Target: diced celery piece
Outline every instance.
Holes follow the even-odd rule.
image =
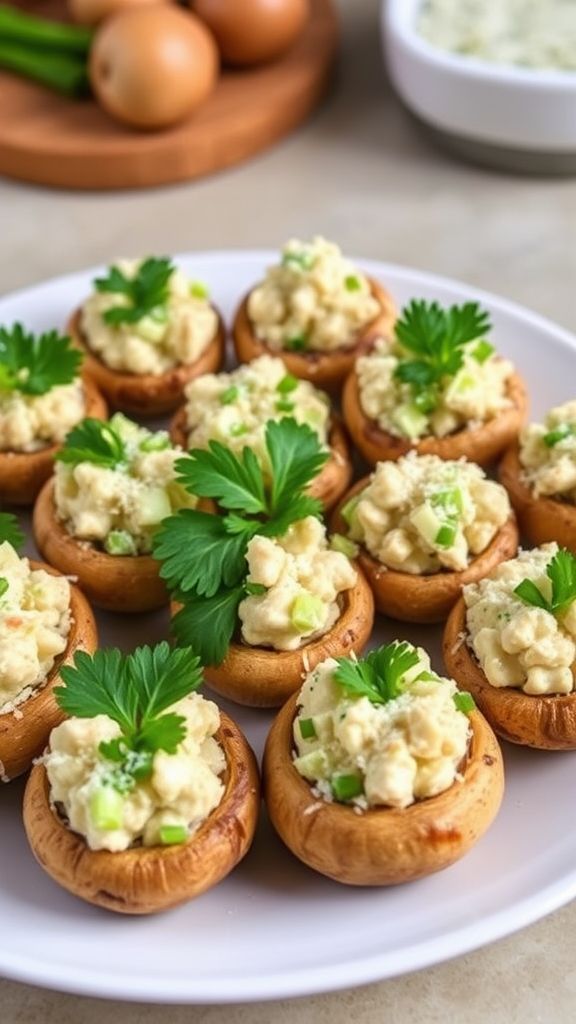
[[[208,288],[206,284],[200,281],[193,281],[190,285],[190,293],[194,298],[201,299],[205,299],[209,298],[210,293]]]
[[[431,495],[429,499],[433,507],[439,507],[445,510],[449,515],[460,514],[463,512],[464,506],[462,491],[458,488],[454,488],[436,492]]]
[[[231,404],[236,401],[239,395],[240,391],[239,387],[235,385],[231,385],[222,392],[220,393],[219,400],[222,405]]]
[[[138,321],[137,330],[138,335],[153,344],[157,344],[162,341],[166,333],[166,327],[168,320],[168,314],[165,306],[157,306]]]
[[[392,416],[393,422],[407,438],[415,438],[425,433],[428,428],[428,421],[426,415],[419,411],[414,403],[403,403],[396,408]]]
[[[345,802],[363,794],[364,790],[363,781],[361,776],[353,774],[344,774],[335,776],[331,780],[331,788],[334,799],[340,802]]]
[[[455,524],[446,523],[441,526],[435,538],[435,544],[440,547],[449,548],[453,546],[456,537],[457,529]]]
[[[324,618],[324,604],[320,597],[307,593],[297,595],[293,602],[290,614],[291,624],[299,633],[307,633],[316,630],[323,624]]]
[[[312,782],[325,777],[328,771],[328,761],[325,752],[321,749],[317,749],[296,758],[293,762],[295,768],[303,777]]]
[[[353,524],[354,515],[357,507],[362,497],[362,494],[357,494],[348,500],[341,508],[340,513],[343,519],[350,528]]]
[[[230,436],[235,437],[242,436],[248,432],[248,428],[246,424],[242,423],[236,423],[231,426],[230,431]]]
[[[462,368],[454,377],[446,393],[447,398],[460,395],[465,392],[472,390],[476,387],[476,381],[474,377],[467,368]]]
[[[132,442],[139,443],[143,433],[143,429],[123,414],[121,413],[116,413],[109,419],[109,426],[126,442]]]
[[[108,554],[116,556],[133,556],[137,554],[137,547],[134,538],[128,531],[122,530],[112,530],[105,539],[104,544],[104,549]]]
[[[286,374],[279,382],[276,387],[276,389],[280,394],[285,395],[290,393],[298,387],[299,382],[297,378],[291,374]]]
[[[286,413],[290,413],[294,411],[295,405],[290,399],[282,398],[277,400],[275,405],[276,411]]]
[[[171,443],[169,435],[166,431],[159,431],[149,435],[142,440],[139,445],[140,450],[146,453],[166,450],[171,447]]]
[[[299,718],[299,726],[301,735],[304,740],[313,739],[317,736],[313,718],[303,719]]]
[[[182,825],[164,825],[159,830],[159,837],[161,845],[174,845],[183,843],[188,839],[189,833],[187,828]]]
[[[331,549],[342,554],[351,559],[357,556],[359,549],[357,544],[340,534],[333,534],[330,540],[330,545]]]
[[[347,290],[352,292],[360,290],[361,286],[360,279],[355,275],[348,275],[345,279],[345,286]]]
[[[171,515],[172,511],[169,498],[164,487],[156,487],[151,489],[143,495],[140,502],[139,517],[142,526],[154,526],[160,523],[166,518]]]
[[[554,446],[568,437],[573,436],[576,432],[576,428],[573,424],[567,423],[561,423],[554,429],[544,435],[543,440],[546,446],[550,448]]]
[[[432,546],[436,544],[436,538],[443,525],[443,519],[439,518],[429,502],[425,502],[414,510],[410,515],[410,521],[420,535],[428,544]]]
[[[89,814],[96,829],[103,831],[113,831],[121,828],[123,823],[124,798],[118,791],[111,786],[102,786],[91,795],[89,806]]]
[[[493,345],[485,339],[481,339],[475,346],[471,353],[473,357],[479,364],[483,364],[494,353],[495,349]]]

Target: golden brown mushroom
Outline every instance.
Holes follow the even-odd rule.
[[[463,457],[482,466],[489,464],[517,437],[526,416],[528,399],[524,383],[518,374],[513,374],[507,382],[507,396],[512,404],[491,419],[477,426],[459,430],[444,437],[426,436],[414,442],[406,438],[394,435],[380,428],[377,423],[366,416],[361,406],[357,373],[353,370],[345,382],[342,399],[343,413],[346,425],[357,448],[368,463],[373,464],[379,461],[396,460],[414,449],[419,455],[435,455],[446,460],[456,460]]]
[[[308,489],[309,494],[321,500],[326,510],[331,509],[349,485],[352,475],[352,468],[346,434],[339,417],[332,416],[328,436],[328,443],[330,450],[330,457]],[[183,406],[172,418],[170,426],[170,437],[173,445],[178,445],[187,451],[188,446],[188,433],[186,427],[186,410]]]
[[[512,515],[499,530],[486,549],[472,560],[467,568],[461,571],[443,571],[426,575],[411,574],[389,569],[372,556],[364,546],[360,545],[357,560],[373,591],[376,610],[397,620],[415,623],[433,623],[445,621],[447,615],[458,599],[465,584],[476,582],[486,576],[495,566],[516,554],[518,547],[518,527]],[[371,477],[365,477],[353,486],[334,511],[331,521],[331,530],[335,533],[347,535],[347,526],[340,512],[349,500],[368,486]]]
[[[49,480],[44,486],[35,504],[33,516],[33,531],[36,544],[44,559],[65,574],[75,576],[80,586],[90,600],[99,607],[118,612],[142,612],[161,607],[169,602],[168,594],[164,583],[159,576],[159,563],[150,555],[122,556],[111,555],[71,535],[57,515],[54,497],[54,480]]]
[[[3,503],[23,506],[33,504],[41,488],[52,474],[54,466],[54,457],[61,446],[57,444],[53,444],[32,452],[0,451],[0,498]],[[108,412],[106,404],[95,384],[89,377],[85,376],[83,380],[83,388],[85,395],[85,416],[102,420],[107,418]]]
[[[509,687],[496,687],[490,684],[467,642],[466,605],[462,597],[453,609],[446,624],[443,642],[443,655],[447,671],[461,688],[471,693],[476,703],[497,734],[510,742],[540,749],[563,750],[576,749],[576,693],[538,696],[526,694],[520,689]]]
[[[121,852],[92,851],[80,834],[72,832],[50,802],[49,783],[45,767],[41,763],[34,767],[27,784],[24,800],[24,823],[28,839],[37,861],[54,880],[75,895],[91,903],[120,913],[143,914],[158,912],[194,898],[222,880],[248,852],[256,829],[260,804],[259,775],[254,755],[243,734],[233,721],[221,711],[221,725],[215,737],[222,747],[226,758],[225,791],[220,803],[187,842],[173,846],[133,847]]]
[[[504,777],[502,756],[492,729],[477,711],[470,715],[472,737],[466,763],[462,768],[462,778],[440,795],[419,801],[404,809],[387,808],[371,809],[359,814],[349,805],[326,802],[315,796],[309,784],[294,768],[292,731],[298,698],[295,694],[281,710],[274,722],[267,740],[263,764],[263,780],[265,800],[272,823],[283,841],[296,856],[314,870],[344,884],[384,886],[410,881],[447,867],[462,857],[485,832],[497,814],[503,794]]]
[[[12,711],[0,713],[0,779],[7,782],[29,769],[33,760],[41,754],[47,742],[51,730],[61,722],[65,716],[58,706],[53,695],[54,688],[62,684],[60,673],[62,667],[72,664],[76,651],[94,652],[98,646],[97,627],[90,607],[84,596],[75,586],[71,585],[70,590],[71,623],[65,651],[58,657],[45,682],[33,691],[31,695]],[[61,575],[49,565],[31,560],[30,567],[34,570],[43,569],[52,575]]]
[[[553,541],[576,554],[576,506],[568,502],[546,496],[536,497],[530,487],[524,480],[519,455],[519,446],[517,441],[505,451],[499,466],[499,480],[507,490],[518,519],[522,536],[534,546]]]
[[[225,331],[222,319],[218,314],[218,326],[215,336],[206,349],[194,363],[188,364],[181,363],[159,375],[129,373],[111,369],[92,351],[81,327],[81,310],[77,309],[71,317],[67,330],[74,342],[84,353],[84,366],[86,374],[90,376],[115,409],[142,417],[156,417],[172,411],[182,402],[184,390],[189,381],[200,375],[219,370],[224,359]]]
[[[397,316],[396,307],[389,293],[374,279],[368,278],[372,294],[381,306],[379,315],[359,332],[352,344],[332,352],[299,352],[271,349],[255,335],[248,313],[248,295],[243,300],[236,313],[233,326],[233,339],[238,360],[242,363],[250,362],[262,354],[268,353],[282,358],[289,372],[298,378],[308,380],[317,386],[332,392],[339,390],[344,380],[351,371],[356,358],[370,348],[378,337],[390,338]]]

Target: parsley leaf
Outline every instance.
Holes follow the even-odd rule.
[[[236,628],[239,604],[246,595],[242,585],[230,589],[222,590],[208,599],[193,595],[187,595],[183,606],[172,620],[172,628],[179,643],[187,643],[198,655],[204,665],[218,665],[223,661]]]
[[[337,658],[338,667],[333,674],[333,678],[350,694],[357,696],[366,696],[373,704],[384,704],[398,697],[404,691],[404,675],[419,663],[419,655],[415,648],[407,642],[395,641],[370,652],[365,658],[355,661],[349,658]]]
[[[20,550],[24,542],[24,534],[15,515],[8,513],[0,513],[0,543],[7,542],[16,550]]]
[[[55,387],[70,384],[78,375],[82,359],[82,353],[74,347],[69,337],[60,335],[55,329],[37,336],[25,331],[21,324],[15,323],[10,329],[0,328],[0,391],[14,391],[33,396],[43,395]]]
[[[171,589],[183,595],[194,590],[199,597],[212,598],[222,586],[234,587],[246,572],[245,552],[250,535],[256,532],[258,524],[250,524],[250,529],[239,532],[229,532],[226,527],[226,519],[196,510],[185,509],[164,520],[154,539],[154,554],[162,563],[160,574]]]
[[[395,378],[410,385],[415,396],[426,391],[426,402],[431,411],[437,404],[438,398],[435,389],[445,377],[455,375],[462,366],[464,356],[463,348],[467,343],[480,338],[491,329],[489,315],[476,303],[470,302],[460,306],[454,305],[444,311],[437,302],[428,302],[424,300],[413,300],[404,309],[395,327],[397,339],[402,348],[415,355],[417,359],[401,358],[395,370]]]
[[[551,600],[548,600],[535,583],[529,579],[525,579],[515,588],[514,593],[525,603],[545,610],[554,615],[563,614],[576,599],[576,558],[570,551],[560,548],[546,567],[546,574],[551,582]]]
[[[269,511],[272,516],[278,514],[293,496],[304,488],[319,472],[328,458],[328,453],[320,448],[316,434],[307,424],[298,424],[293,418],[285,418],[280,421],[269,421],[266,428],[266,446],[269,456],[272,473],[272,483],[270,496]]]
[[[108,310],[102,315],[105,321],[114,326],[124,323],[134,323],[166,304],[169,297],[169,281],[176,268],[170,259],[164,258],[159,259],[151,257],[141,263],[134,277],[128,277],[116,266],[111,266],[106,277],[96,279],[94,285],[99,292],[123,295],[128,301],[128,305],[121,305]]]
[[[69,432],[62,447],[55,456],[55,459],[73,467],[86,461],[105,468],[114,468],[127,460],[127,454],[125,442],[110,422],[105,422],[87,417]]]
[[[121,736],[111,741],[101,743],[99,750],[105,758],[118,765],[110,774],[110,783],[122,791],[132,788],[136,779],[148,777],[152,770],[153,756],[159,749],[173,755],[186,734],[185,719],[173,712],[162,714],[165,710],[198,688],[203,678],[198,659],[189,647],[171,649],[166,641],[153,648],[141,647],[126,656],[116,649],[100,649],[90,656],[84,652],[76,652],[73,667],[67,665],[60,670],[65,686],[54,689],[55,698],[61,709],[69,715],[86,719],[104,713],[120,726]]]
[[[204,497],[216,498],[223,508],[239,510],[251,514],[257,514],[266,510],[266,503],[262,473],[257,457],[247,446],[239,457],[219,442],[211,441],[208,450],[196,450],[176,462],[176,468],[179,474],[179,481],[192,493]]]

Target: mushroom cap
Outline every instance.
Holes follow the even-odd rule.
[[[225,877],[248,852],[256,829],[260,805],[259,775],[254,755],[240,728],[221,711],[221,725],[215,737],[223,748],[226,757],[225,790],[220,803],[186,842],[172,846],[132,847],[123,852],[91,851],[82,836],[70,830],[50,802],[48,777],[43,763],[33,768],[26,787],[24,799],[24,823],[28,839],[37,861],[54,880],[76,896],[104,908],[126,914],[145,914],[157,912],[195,898]]]
[[[35,504],[33,516],[33,531],[36,544],[44,559],[66,575],[75,576],[86,595],[98,607],[117,612],[142,612],[168,605],[169,598],[165,585],[159,574],[159,562],[150,555],[122,556],[111,555],[72,536],[57,515],[54,498],[54,480],[50,479],[44,486]]]
[[[531,489],[522,479],[522,467],[520,462],[518,441],[515,441],[504,453],[498,468],[499,479],[507,491],[518,518],[521,534],[534,546],[554,541],[576,554],[576,505],[546,496],[536,497]]]
[[[453,609],[446,624],[443,641],[443,656],[448,674],[455,679],[459,687],[471,693],[477,705],[498,735],[513,743],[539,749],[560,750],[576,749],[576,693],[538,696],[524,693],[521,689],[509,687],[495,687],[491,685],[466,641],[466,606],[462,597]]]
[[[0,497],[3,503],[21,506],[32,505],[42,487],[52,474],[54,466],[54,457],[60,448],[60,444],[51,444],[36,451],[28,452],[4,451],[0,452]],[[106,420],[108,413],[107,406],[94,381],[87,374],[82,376],[82,383],[85,396],[85,416],[102,420]]]
[[[0,764],[2,768],[1,776],[4,781],[9,781],[31,768],[32,761],[42,753],[52,729],[64,719],[65,715],[56,703],[53,692],[54,688],[63,684],[60,673],[62,667],[73,664],[74,656],[77,651],[94,652],[98,645],[97,627],[90,607],[85,597],[77,587],[70,584],[71,623],[65,651],[57,658],[45,682],[33,691],[27,699],[17,706],[16,713],[10,712],[0,713]],[[33,570],[42,569],[54,576],[61,574],[47,564],[30,560],[30,565]]]
[[[111,369],[93,352],[81,327],[81,310],[79,307],[71,316],[67,329],[76,346],[84,352],[84,370],[106,397],[113,408],[129,414],[145,417],[157,417],[173,411],[182,402],[184,389],[189,381],[202,374],[219,371],[224,358],[225,342],[225,330],[222,318],[218,311],[218,326],[213,339],[195,362],[188,364],[180,363],[161,374],[137,374]]]
[[[330,352],[318,351],[303,353],[272,349],[255,335],[248,313],[248,301],[250,293],[243,299],[235,315],[233,326],[234,345],[239,362],[246,363],[266,353],[281,357],[290,373],[301,379],[308,380],[315,385],[331,392],[338,392],[344,380],[353,368],[356,358],[371,347],[379,337],[390,338],[397,316],[396,306],[390,294],[374,279],[368,278],[372,295],[380,304],[380,311],[376,318],[360,330],[352,344]]]
[[[429,454],[436,455],[445,460],[456,460],[463,457],[482,466],[489,464],[516,438],[526,417],[528,399],[524,382],[518,374],[513,373],[507,383],[507,395],[512,404],[496,416],[477,426],[467,429],[461,429],[440,439],[430,434],[413,443],[406,439],[388,432],[379,427],[377,422],[368,418],[361,407],[358,378],[354,369],[345,382],[342,398],[343,415],[348,430],[355,444],[367,462],[373,465],[379,461],[396,460],[414,449],[420,455]]]
[[[501,562],[516,555],[518,547],[518,531],[515,518],[511,515],[494,537],[486,549],[473,559],[464,571],[443,571],[423,575],[401,572],[386,567],[371,555],[363,545],[359,545],[357,560],[373,591],[377,611],[398,620],[415,623],[431,623],[444,622],[447,615],[461,594],[462,585],[479,581]],[[347,528],[341,514],[342,507],[354,496],[368,485],[371,477],[365,477],[354,485],[339,503],[333,514],[331,521],[331,531],[347,535]]]
[[[485,832],[497,814],[503,796],[504,778],[502,755],[494,734],[485,719],[477,711],[469,715],[473,733],[467,760],[462,769],[462,782],[455,781],[450,788],[437,796],[418,801],[404,809],[376,808],[358,814],[352,806],[327,802],[315,796],[309,783],[297,771],[292,762],[293,741],[292,730],[298,699],[296,694],[284,706],[274,721],[266,743],[263,765],[264,796],[271,821],[283,841],[296,856],[310,867],[334,880],[351,885],[387,886],[413,880],[443,869],[460,859]]]

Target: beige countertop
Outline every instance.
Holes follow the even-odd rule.
[[[340,0],[345,24],[345,52],[335,89],[318,114],[302,129],[267,155],[204,182],[153,191],[106,195],[53,192],[4,181],[0,183],[0,292],[4,292],[123,254],[225,247],[276,246],[289,236],[322,233],[339,241],[347,252],[402,263],[462,279],[525,304],[576,330],[575,275],[576,180],[538,180],[501,175],[458,164],[431,148],[393,99],[382,75],[377,38],[377,0]],[[151,1024],[201,1021],[211,1024],[286,1024],[375,1022],[434,1024],[451,1016],[468,1024],[573,1021],[576,998],[573,952],[576,935],[576,904],[513,936],[453,962],[398,979],[341,994],[248,1007],[174,1008],[170,1010],[63,996],[0,980],[0,1020],[5,1024],[98,1024],[104,1015],[126,1024]]]

